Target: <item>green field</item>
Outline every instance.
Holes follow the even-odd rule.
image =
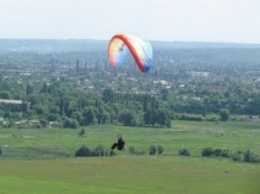
[[[21,193],[81,193],[127,193],[131,194],[156,193],[199,193],[256,194],[260,193],[260,163],[235,162],[231,158],[215,157],[200,157],[201,150],[206,147],[228,149],[232,152],[239,150],[243,151],[247,149],[260,156],[260,124],[251,122],[220,122],[219,124],[207,122],[188,122],[174,121],[171,128],[137,128],[117,126],[93,126],[85,128],[86,132],[86,139],[78,136],[79,130],[71,129],[0,129],[0,145],[2,149],[2,155],[0,155],[0,194]],[[113,157],[74,158],[75,152],[80,146],[85,145],[92,149],[101,144],[109,148],[116,139],[117,133],[122,133],[126,143],[126,150],[118,153]],[[148,156],[149,145],[160,145],[166,149],[162,155]],[[188,148],[192,154],[188,157],[178,156],[178,150],[182,148]],[[129,146],[133,146],[139,151],[146,154],[138,155],[131,155],[128,151]]]

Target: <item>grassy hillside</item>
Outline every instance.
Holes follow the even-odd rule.
[[[40,193],[44,194],[59,193],[127,193],[136,194],[167,193],[201,193],[224,193],[257,194],[260,190],[260,171],[259,164],[236,162],[226,158],[214,157],[209,158],[200,156],[201,149],[206,147],[230,149],[232,151],[249,149],[260,156],[260,123],[240,122],[209,123],[205,122],[185,122],[175,121],[171,128],[134,128],[118,126],[93,126],[86,128],[86,138],[77,137],[79,130],[67,129],[0,129],[0,144],[3,152],[0,158],[0,193],[10,194],[15,193]],[[127,148],[134,146],[139,150],[147,153],[143,155],[131,155],[128,150],[119,153],[114,157],[74,158],[74,153],[83,143],[92,149],[101,144],[109,148],[115,140],[118,133],[122,133],[126,141]],[[166,151],[162,155],[148,156],[149,145],[162,145]],[[191,157],[178,156],[178,150],[185,147],[191,151]]]
[[[191,151],[191,155],[196,157],[200,156],[201,150],[206,147],[226,149],[230,149],[230,151],[245,150],[249,149],[260,156],[260,139],[259,135],[260,129],[259,123],[245,122],[221,122],[218,124],[211,122],[192,122],[174,121],[171,128],[146,128],[98,125],[85,128],[86,134],[86,138],[80,138],[78,134],[81,129],[57,129],[53,128],[43,129],[10,129],[8,128],[0,129],[0,144],[3,152],[2,157],[50,157],[73,156],[75,152],[80,146],[85,145],[92,149],[101,144],[109,148],[113,142],[117,140],[117,134],[122,133],[126,143],[126,148],[133,146],[141,152],[148,152],[150,145],[162,145],[165,150],[164,155],[177,155],[180,148],[187,148]],[[129,154],[126,150],[122,155]]]
[[[156,194],[181,193],[186,194],[190,193],[195,194],[207,193],[218,194],[243,193],[257,194],[260,190],[260,183],[259,179],[260,171],[259,165],[253,164],[243,163],[220,159],[208,159],[181,157],[177,156],[173,157],[169,156],[162,157],[156,156],[151,157],[147,156],[117,156],[119,157],[91,158],[71,158],[59,159],[37,160],[2,160],[0,167],[0,183],[1,193],[9,194],[14,193],[40,193],[44,194],[59,193],[126,193],[133,194],[137,193],[148,194],[152,193]]]

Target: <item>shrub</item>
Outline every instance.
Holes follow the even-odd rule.
[[[63,117],[61,118],[63,122],[62,126],[64,127],[62,128],[71,128],[75,129],[79,127],[79,124],[77,120],[66,117]]]
[[[259,163],[260,161],[259,157],[249,150],[247,150],[244,154],[244,161],[246,162]]]
[[[111,157],[116,155],[116,152],[114,150],[110,150],[110,153],[109,154]]]
[[[40,123],[42,127],[46,128],[48,125],[48,121],[45,119],[40,119]]]
[[[223,149],[222,152],[222,157],[230,158],[228,157],[230,157],[229,150],[227,149]]]
[[[221,109],[219,113],[220,117],[220,120],[225,121],[227,121],[229,118],[230,113],[228,109]]]
[[[159,145],[157,147],[158,154],[162,154],[164,151],[164,150],[163,146]]]
[[[79,124],[77,120],[73,119],[71,119],[71,126],[70,127],[74,129],[78,128],[79,126]]]
[[[134,154],[136,154],[136,148],[134,146],[130,146],[129,149],[129,153]]]
[[[151,145],[149,149],[149,155],[155,155],[157,151],[156,146],[155,145]]]
[[[213,152],[215,156],[222,156],[222,149],[218,148],[216,150],[215,148]]]
[[[241,161],[242,159],[241,153],[243,152],[238,151],[236,152],[233,154],[232,153],[232,157],[233,161]]]
[[[94,156],[104,156],[108,155],[108,153],[106,147],[107,146],[102,145],[98,145],[94,150],[91,155]]]
[[[195,121],[203,121],[203,117],[198,115],[194,115],[182,114],[180,118],[178,119],[182,120]]]
[[[87,147],[83,145],[84,146],[82,146],[76,151],[75,156],[78,157],[86,157],[91,156],[92,153],[90,149]]]
[[[2,150],[0,146],[0,155],[2,155]]]
[[[140,151],[135,148],[134,146],[130,146],[128,150],[129,150],[129,153],[137,155],[143,155],[147,153],[143,150]]]
[[[212,153],[214,153],[212,148],[210,147],[206,147],[208,148],[204,148],[201,153],[202,156],[210,156],[214,154]]]
[[[179,151],[179,155],[184,156],[190,156],[190,151],[186,148],[181,149]]]
[[[211,116],[206,116],[205,120],[206,118],[206,121],[210,121],[214,122],[218,121],[219,118],[215,115]]]
[[[78,132],[79,137],[86,137],[86,133],[84,128],[82,127],[79,133]]]
[[[141,155],[142,155],[146,154],[145,150],[140,150],[142,151],[137,151],[136,154]]]

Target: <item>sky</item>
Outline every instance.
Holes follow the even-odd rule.
[[[217,42],[242,43],[260,43],[260,0],[0,0],[0,38],[21,38],[44,39],[92,39],[109,40],[115,33],[124,33],[134,35],[148,40],[173,41]]]

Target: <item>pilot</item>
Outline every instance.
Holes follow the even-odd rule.
[[[113,144],[111,148],[112,150],[116,148],[119,150],[122,150],[124,148],[125,142],[122,137],[122,135],[118,135],[118,142]]]

